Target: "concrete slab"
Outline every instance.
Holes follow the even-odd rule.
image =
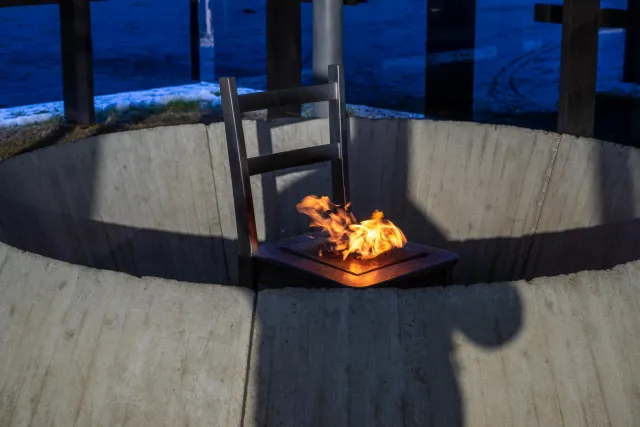
[[[604,271],[517,282],[404,291],[392,290],[272,290],[259,292],[249,374],[245,421],[247,426],[341,426],[356,425],[379,426],[397,425],[416,426],[554,426],[637,425],[640,381],[637,365],[640,343],[633,332],[639,328],[640,264],[635,263]]]
[[[3,427],[52,425],[61,426],[238,426],[241,421],[245,379],[254,295],[242,289],[212,285],[201,285],[148,278],[138,279],[123,274],[79,267],[19,251],[0,243],[0,423]]]

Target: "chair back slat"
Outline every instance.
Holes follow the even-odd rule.
[[[286,169],[296,167],[319,163],[327,161],[339,160],[340,154],[340,147],[336,144],[325,144],[323,145],[308,147],[277,153],[250,158],[248,159],[249,173],[252,176]]]
[[[250,176],[327,161],[331,162],[332,196],[334,203],[344,206],[349,202],[348,149],[349,134],[344,93],[344,73],[341,65],[329,65],[328,83],[298,88],[269,91],[238,96],[236,78],[220,78],[220,86],[233,192],[234,204],[238,234],[239,284],[254,289],[252,256],[258,249],[258,239],[250,180]],[[329,101],[329,113],[330,139],[328,144],[303,148],[262,156],[247,158],[245,142],[241,118],[241,113],[288,105],[320,102]]]
[[[286,89],[252,93],[238,96],[241,113],[249,112],[259,110],[290,105],[311,103],[329,101],[336,99],[336,88],[335,84],[324,84],[322,85],[307,86],[298,88]]]

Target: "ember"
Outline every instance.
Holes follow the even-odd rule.
[[[390,251],[394,248],[401,248],[408,242],[401,230],[390,221],[384,218],[383,212],[376,210],[370,219],[357,223],[355,216],[349,210],[349,204],[344,207],[333,204],[327,196],[318,197],[314,195],[305,197],[296,207],[299,212],[308,215],[311,219],[310,227],[318,227],[329,234],[328,243],[332,246],[325,248],[330,252],[340,254],[345,261],[350,254],[360,259],[372,259]]]

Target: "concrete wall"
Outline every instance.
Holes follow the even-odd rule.
[[[295,289],[261,291],[258,297],[244,426],[408,426],[488,427],[503,426],[638,426],[640,422],[640,366],[637,362],[640,343],[637,331],[640,326],[640,263],[634,261],[611,270],[515,282],[410,290],[317,290]]]
[[[640,349],[640,262],[627,263],[610,270],[524,281],[410,290],[274,290],[257,293],[229,286],[203,285],[152,278],[136,278],[120,273],[86,268],[24,252],[0,243],[0,426],[40,426],[247,426],[446,426],[636,426],[640,417],[640,365],[636,362]]]
[[[111,134],[92,138],[85,141],[52,147],[3,161],[0,165],[0,231],[6,243],[32,252],[83,265],[126,272],[138,276],[146,275],[198,282],[223,283],[227,281],[220,227],[210,156],[204,125],[168,127]]]
[[[253,308],[254,294],[241,288],[176,282],[153,278],[138,279],[121,273],[85,268],[23,252],[0,243],[0,425],[4,427],[30,426],[81,427],[114,426],[240,426]]]
[[[350,173],[353,208],[360,219],[379,208],[405,231],[410,240],[456,251],[462,257],[454,275],[457,283],[490,282],[570,273],[588,269],[602,269],[640,258],[640,226],[636,224],[640,197],[634,184],[640,164],[639,150],[609,143],[511,127],[448,122],[351,119]],[[260,237],[272,240],[304,232],[306,219],[295,211],[294,204],[308,193],[330,194],[330,179],[328,166],[298,168],[292,173],[269,174],[251,178]],[[293,124],[244,122],[249,155],[266,154],[327,141],[327,122],[315,120]],[[223,127],[219,123],[207,127],[213,152],[221,152],[218,168],[214,167],[217,189],[226,188],[225,199],[231,194]],[[230,237],[235,236],[235,222],[229,215],[227,229]]]
[[[554,275],[569,271],[578,271],[586,269],[603,269],[640,258],[640,156],[640,149],[564,135],[560,145],[533,241],[527,276]]]
[[[636,207],[640,198],[634,184],[640,160],[637,149],[520,128],[449,122],[353,119],[351,123],[350,168],[353,208],[360,219],[381,208],[414,241],[454,250],[461,258],[455,277],[457,283],[485,282],[573,272],[590,268],[605,268],[640,258]],[[145,275],[209,283],[235,283],[237,272],[235,252],[236,230],[223,124],[168,127],[112,134],[19,156],[0,163],[0,240],[20,248],[75,263]],[[259,236],[270,241],[304,232],[308,221],[295,210],[295,204],[308,193],[330,194],[329,167],[321,165],[252,178]],[[329,126],[324,119],[299,122],[244,122],[249,156],[326,143]]]
[[[530,240],[544,197],[544,189],[558,143],[558,135],[515,128],[450,122],[416,121],[362,121],[355,122],[353,131],[355,159],[353,167],[354,204],[367,212],[379,207],[404,230],[410,240],[452,250],[461,256],[455,279],[459,283],[503,280],[523,277]]]

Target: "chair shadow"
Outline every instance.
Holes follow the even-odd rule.
[[[286,292],[263,291],[259,293],[256,320],[257,333],[254,339],[243,426],[346,426],[350,425],[465,426],[465,398],[460,370],[457,362],[459,339],[454,336],[459,331],[481,348],[498,348],[516,336],[522,325],[523,309],[517,289],[510,283],[490,286],[437,288],[399,291],[390,289],[306,291],[291,289]],[[465,366],[465,370],[482,368]]]

